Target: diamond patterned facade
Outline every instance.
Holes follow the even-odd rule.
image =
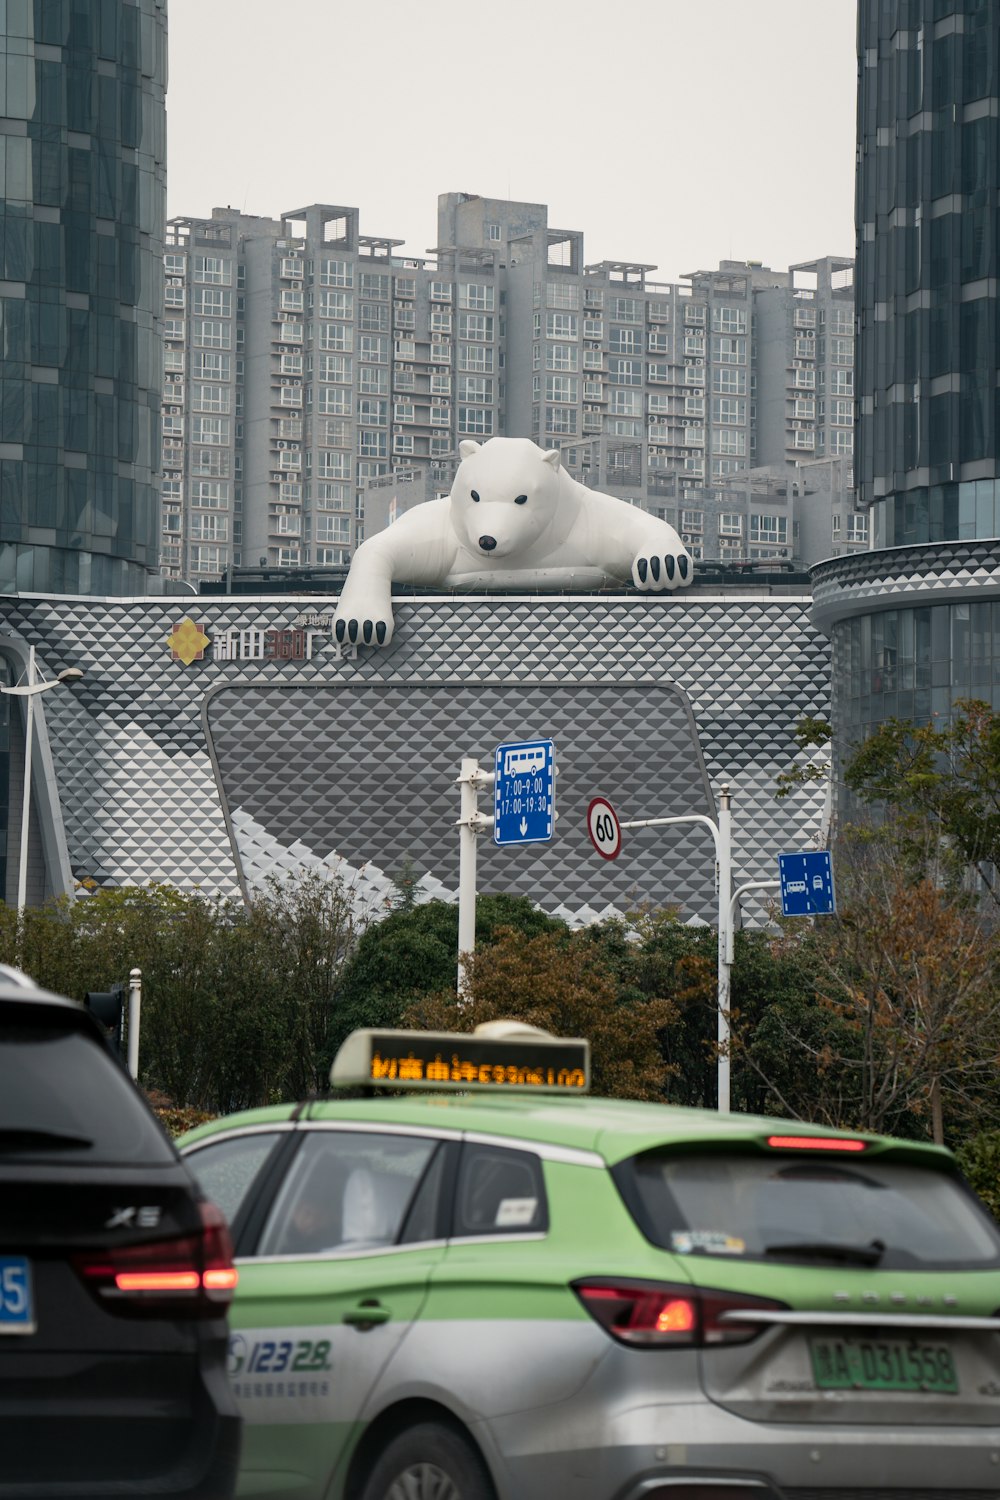
[[[961,542],[938,542],[858,553],[821,562],[812,569],[814,622],[827,632],[836,622],[846,617],[882,609],[987,599],[1000,595],[1000,542],[992,539]]]
[[[369,647],[343,660],[329,634],[330,601],[301,597],[96,600],[21,596],[3,601],[7,629],[37,649],[40,673],[78,665],[86,675],[72,690],[44,695],[44,712],[73,878],[108,886],[158,881],[235,897],[277,872],[318,865],[347,874],[371,911],[392,896],[391,874],[410,858],[424,876],[424,895],[456,896],[459,761],[473,754],[487,767],[496,742],[545,735],[556,739],[558,825],[553,843],[510,850],[480,839],[479,889],[517,891],[576,922],[646,903],[677,906],[683,916],[715,921],[714,850],[707,829],[629,831],[618,862],[601,861],[586,839],[585,814],[591,796],[605,794],[624,820],[714,810],[714,788],[728,780],[733,789],[734,885],[776,878],[776,853],[814,846],[821,832],[824,792],[815,784],[780,802],[773,793],[776,776],[797,759],[794,726],[803,715],[829,715],[830,646],[811,620],[808,596],[751,591],[718,596],[693,590],[677,600],[634,595],[409,597],[396,600],[396,634],[388,651]],[[241,655],[268,632],[299,632],[295,652],[308,637],[308,660]],[[171,648],[185,619],[200,628],[210,644],[187,665]],[[762,920],[763,897],[744,901],[744,920]]]

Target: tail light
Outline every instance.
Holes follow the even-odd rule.
[[[238,1272],[233,1263],[232,1245],[226,1221],[215,1203],[200,1202],[201,1232],[169,1239],[108,1248],[74,1257],[74,1265],[86,1284],[117,1311],[125,1313],[149,1313],[156,1316],[216,1316],[228,1306],[237,1285]]]
[[[868,1149],[869,1142],[855,1137],[839,1137],[772,1135],[767,1138],[767,1146],[773,1149],[829,1152],[862,1153]]]
[[[784,1310],[785,1303],[722,1291],[679,1285],[613,1278],[592,1278],[575,1282],[572,1287],[589,1313],[616,1340],[630,1346],[661,1347],[701,1347],[748,1342],[759,1335],[761,1328],[752,1324],[725,1321],[725,1313],[748,1310]]]

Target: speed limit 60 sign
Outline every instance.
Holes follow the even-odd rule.
[[[587,818],[588,835],[596,851],[603,857],[610,860],[617,858],[621,850],[622,839],[621,828],[617,815],[609,802],[601,797],[595,797],[589,804]]]

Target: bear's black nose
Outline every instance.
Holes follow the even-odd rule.
[[[497,543],[495,538],[489,535],[484,535],[479,538],[479,544],[482,549],[488,552],[496,548]]]

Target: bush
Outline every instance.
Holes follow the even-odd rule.
[[[995,1218],[1000,1219],[1000,1130],[991,1130],[975,1135],[958,1147],[955,1153],[960,1167],[970,1184],[989,1209]]]

